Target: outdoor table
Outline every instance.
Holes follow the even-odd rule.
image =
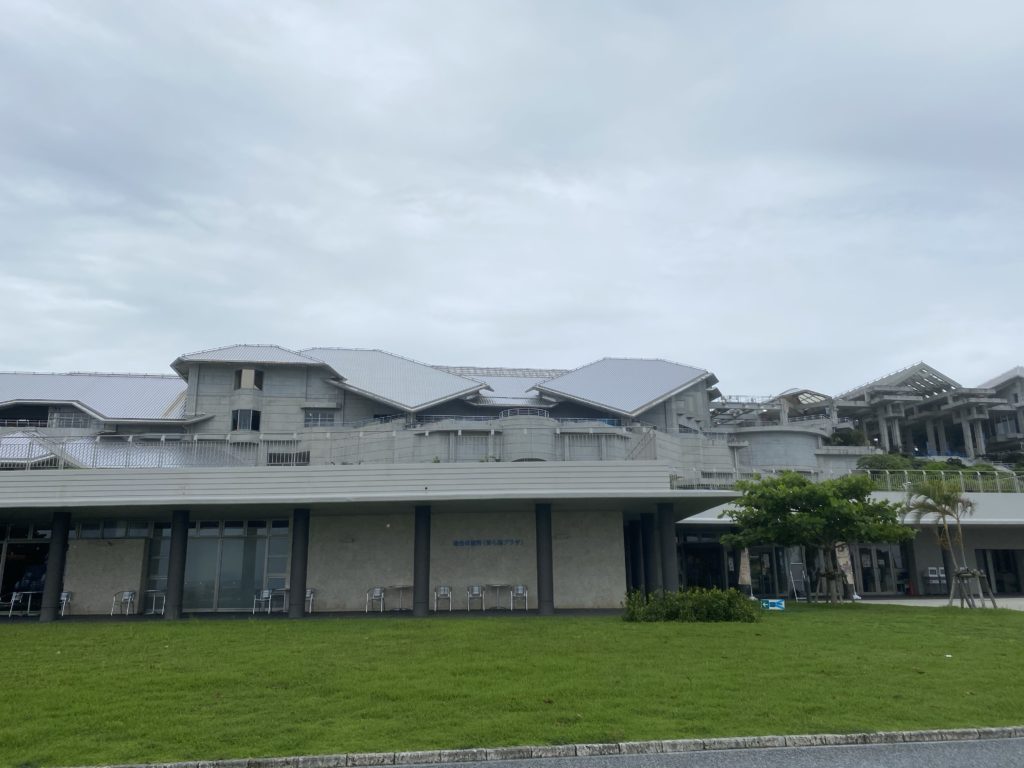
[[[511,594],[512,585],[504,583],[497,583],[495,584],[489,584],[485,585],[485,589],[494,589],[494,605],[496,610],[504,609],[504,601],[500,594],[503,591],[507,591]]]
[[[393,585],[389,585],[385,588],[388,590],[398,590],[399,594],[399,607],[391,610],[401,611],[406,610],[404,606],[404,596],[406,591],[412,589],[412,585],[406,584],[397,584]]]
[[[270,614],[272,610],[273,599],[280,596],[282,605],[281,610],[283,612],[287,612],[289,601],[289,588],[278,588],[272,589],[270,599],[268,602],[268,609],[267,613]]]
[[[149,589],[144,592],[145,614],[152,615],[158,614],[163,615],[165,611],[166,593],[162,590]]]

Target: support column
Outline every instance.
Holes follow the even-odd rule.
[[[657,508],[660,544],[662,584],[665,591],[676,592],[679,588],[679,564],[675,528],[675,517],[674,508],[671,503],[658,503]]]
[[[937,447],[935,431],[935,423],[931,420],[925,421],[926,441],[926,450],[929,455],[934,455],[937,451]]]
[[[987,451],[986,441],[984,434],[983,424],[980,420],[973,423],[975,434],[975,443],[978,456],[983,456]]]
[[[297,508],[293,510],[292,525],[291,564],[289,586],[289,601],[288,614],[290,618],[300,618],[304,615],[307,578],[308,549],[310,516],[310,510],[306,508]]]
[[[632,589],[643,591],[644,587],[643,550],[641,528],[639,521],[630,521],[627,527],[630,558],[630,578],[632,585]]]
[[[650,513],[641,514],[641,530],[643,557],[644,585],[645,594],[649,595],[663,588],[657,565],[656,553],[658,549],[657,542],[657,532],[655,515]]]
[[[893,419],[892,427],[893,437],[895,449],[899,452],[903,452],[902,428],[900,419],[897,417]]]
[[[540,615],[554,615],[553,592],[552,521],[551,504],[535,504],[537,572],[538,609]]]
[[[60,511],[53,514],[51,525],[51,533],[48,551],[46,570],[46,579],[42,599],[42,604],[39,622],[49,622],[55,620],[59,614],[60,595],[62,590],[70,524],[70,512]]]
[[[975,458],[975,453],[974,444],[972,436],[972,431],[971,424],[965,417],[961,423],[965,447],[965,452],[968,458]]]
[[[936,422],[936,428],[938,440],[938,446],[940,454],[948,454],[949,450],[948,441],[945,426],[943,422],[940,420]]]
[[[430,544],[431,518],[431,507],[427,505],[415,506],[414,558],[413,569],[413,617],[426,617],[429,612]]]
[[[166,603],[164,615],[165,619],[180,619],[182,614],[182,601],[188,538],[189,510],[174,510],[172,514],[172,519],[167,580]]]
[[[890,442],[889,429],[884,409],[880,409],[877,416],[879,427],[881,443],[881,447],[885,452],[889,452],[891,446]]]

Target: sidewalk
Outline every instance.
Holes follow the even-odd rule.
[[[919,597],[915,598],[882,599],[868,598],[862,599],[862,604],[911,606],[918,607],[946,607],[948,603],[948,597]],[[1024,597],[1005,597],[997,595],[995,598],[998,608],[1020,611],[1024,611]],[[959,607],[959,600],[954,600],[954,607]],[[985,607],[991,608],[991,604],[986,599]]]

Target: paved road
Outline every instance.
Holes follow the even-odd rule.
[[[1024,764],[1024,739],[992,739],[951,742],[933,742],[909,744],[757,749],[751,750],[722,750],[653,755],[625,755],[459,763],[460,768],[816,768],[823,766],[838,768],[960,768],[966,766],[982,766],[986,768],[1021,768]]]

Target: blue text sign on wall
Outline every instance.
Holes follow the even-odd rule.
[[[761,599],[761,607],[766,610],[775,611],[785,611],[785,599]]]
[[[522,539],[514,538],[487,538],[483,539],[456,539],[452,541],[454,547],[474,547],[513,546],[521,546],[523,543]]]

